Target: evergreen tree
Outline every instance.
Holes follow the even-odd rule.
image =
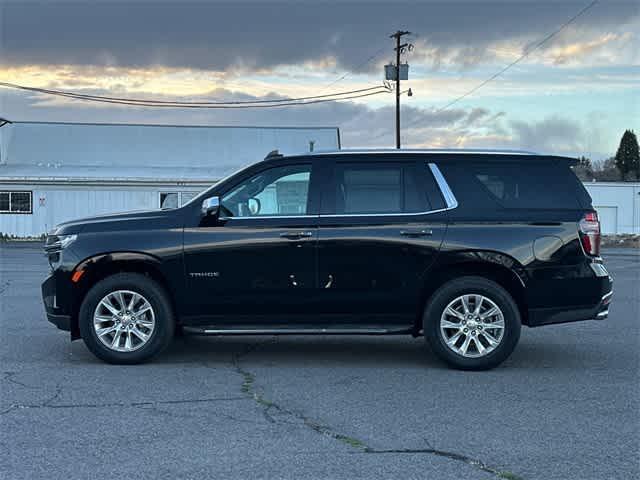
[[[637,138],[635,134],[632,130],[626,130],[621,139],[620,144],[615,157],[615,162],[617,169],[621,172],[623,180],[633,176],[640,177],[640,153]]]

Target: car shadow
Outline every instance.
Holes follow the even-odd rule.
[[[451,370],[441,362],[425,344],[423,339],[403,336],[194,336],[177,337],[165,351],[146,365],[169,365],[200,364],[228,366],[236,359],[255,364],[283,367],[337,367],[424,368],[440,370]],[[530,371],[551,369],[563,371],[613,368],[621,359],[580,343],[551,343],[524,337],[513,353],[497,370],[511,370]],[[73,342],[74,359],[83,363],[103,363],[89,352],[81,342]],[[628,361],[633,363],[634,357],[630,352]]]
[[[345,336],[211,336],[207,337],[195,336],[178,337],[167,350],[154,361],[163,363],[186,362],[228,363],[239,356],[249,361],[284,366],[363,366],[382,365],[387,366],[422,367],[426,366],[438,368],[443,366],[424,343],[423,338],[399,337]]]

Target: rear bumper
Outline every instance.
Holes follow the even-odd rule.
[[[600,300],[595,306],[588,307],[566,308],[568,307],[558,308],[553,308],[533,309],[529,310],[529,326],[533,327],[595,319],[602,320],[608,318],[609,308],[613,295],[613,290],[611,289],[602,296]]]

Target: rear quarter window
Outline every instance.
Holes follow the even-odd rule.
[[[587,199],[583,198],[586,192],[569,167],[569,162],[532,159],[518,162],[484,162],[476,161],[468,162],[462,161],[442,162],[439,166],[459,201],[477,208],[493,208],[497,206],[507,209],[569,209],[584,208],[583,204]]]

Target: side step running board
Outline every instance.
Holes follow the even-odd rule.
[[[281,328],[231,328],[209,327],[193,327],[185,326],[183,328],[185,333],[203,335],[305,335],[309,334],[316,335],[379,335],[402,334],[411,334],[413,330],[409,327],[387,328]]]

